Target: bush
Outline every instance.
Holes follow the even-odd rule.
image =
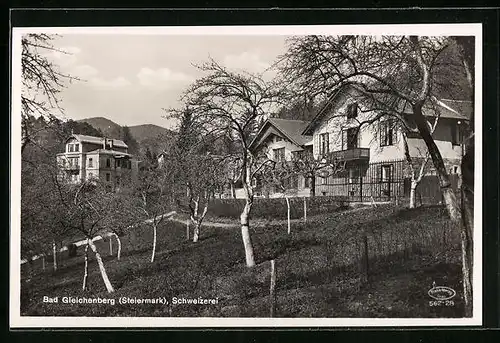
[[[265,219],[286,219],[287,215],[287,206],[285,198],[255,198],[251,212],[251,217]],[[319,197],[306,198],[307,210],[307,216],[334,212],[347,208],[347,202],[345,197],[335,196],[323,196]],[[245,203],[245,199],[213,199],[209,205],[207,214],[212,217],[221,217],[235,219],[239,218],[244,207]],[[292,219],[303,218],[304,198],[294,197],[290,197],[290,213]]]

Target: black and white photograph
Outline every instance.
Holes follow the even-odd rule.
[[[131,27],[12,28],[10,291],[10,327],[209,327],[466,326],[482,324],[482,105],[482,49],[481,24],[417,24],[399,25]]]

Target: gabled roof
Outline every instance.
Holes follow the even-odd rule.
[[[108,138],[91,136],[78,134],[72,134],[67,140],[74,138],[78,140],[79,142],[84,143],[100,144],[102,145],[105,138],[107,142],[111,141],[113,142],[113,146],[124,148],[128,148],[127,144],[121,140]]]
[[[287,139],[298,146],[302,146],[311,141],[312,137],[308,135],[303,135],[302,133],[307,126],[309,125],[309,121],[295,120],[286,119],[278,118],[269,118],[262,126],[252,141],[249,145],[250,149],[254,148],[256,144],[260,143],[261,140],[268,127],[272,126]]]
[[[473,105],[471,101],[462,100],[440,99],[434,99],[436,105],[435,109],[428,101],[425,106],[424,104],[423,111],[424,116],[435,117],[435,111],[438,110],[440,118],[445,118],[463,120],[468,120],[472,111]],[[317,126],[330,111],[336,99],[342,94],[342,90],[350,86],[342,86],[344,87],[337,88],[328,99],[325,104],[302,132],[303,135],[312,135]],[[407,113],[411,113],[411,109],[410,104],[406,103],[401,106],[401,112]],[[356,89],[356,86],[349,85],[353,88]]]

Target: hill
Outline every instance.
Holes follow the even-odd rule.
[[[106,118],[102,117],[92,117],[94,118],[89,118],[78,120],[78,122],[84,122],[89,124],[96,129],[101,130],[103,134],[107,137],[117,139],[121,139],[122,127],[118,124]]]
[[[175,132],[157,125],[151,124],[142,124],[140,125],[129,126],[130,132],[133,138],[138,142],[140,150],[145,151],[148,147],[153,153],[157,154],[166,149],[175,136]],[[103,117],[95,117],[78,120],[78,122],[87,123],[96,129],[101,130],[106,137],[118,139],[122,139],[123,137],[122,133],[123,127],[113,121]]]
[[[145,124],[141,125],[129,126],[130,131],[133,137],[140,143],[150,138],[155,138],[161,136],[165,136],[170,137],[174,135],[174,132],[168,129],[152,124]]]

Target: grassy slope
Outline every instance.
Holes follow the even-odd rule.
[[[196,244],[185,240],[185,228],[178,223],[168,222],[159,232],[156,262],[150,263],[151,232],[146,226],[123,238],[122,261],[108,255],[108,242],[99,243],[110,278],[117,291],[111,296],[107,294],[93,257],[90,264],[89,290],[85,293],[80,289],[83,272],[82,249],[76,258],[64,260],[59,270],[42,272],[40,266],[34,265],[23,273],[21,304],[22,315],[119,316],[269,316],[269,259],[276,259],[277,277],[277,316],[292,317],[455,317],[462,316],[460,255],[456,231],[449,226],[444,210],[440,208],[420,208],[413,211],[384,206],[377,208],[334,214],[308,225],[294,223],[291,236],[287,236],[285,224],[259,225],[251,231],[258,266],[251,269],[245,267],[239,228],[207,228],[202,231],[202,240]],[[87,305],[43,304],[41,298],[45,296],[97,296],[118,298],[122,296],[135,297],[219,297],[219,305],[179,305],[175,306],[147,305]],[[450,307],[430,307],[427,293],[433,282],[456,289],[455,305]],[[369,282],[365,280],[363,265],[360,261],[365,232],[369,247]]]

